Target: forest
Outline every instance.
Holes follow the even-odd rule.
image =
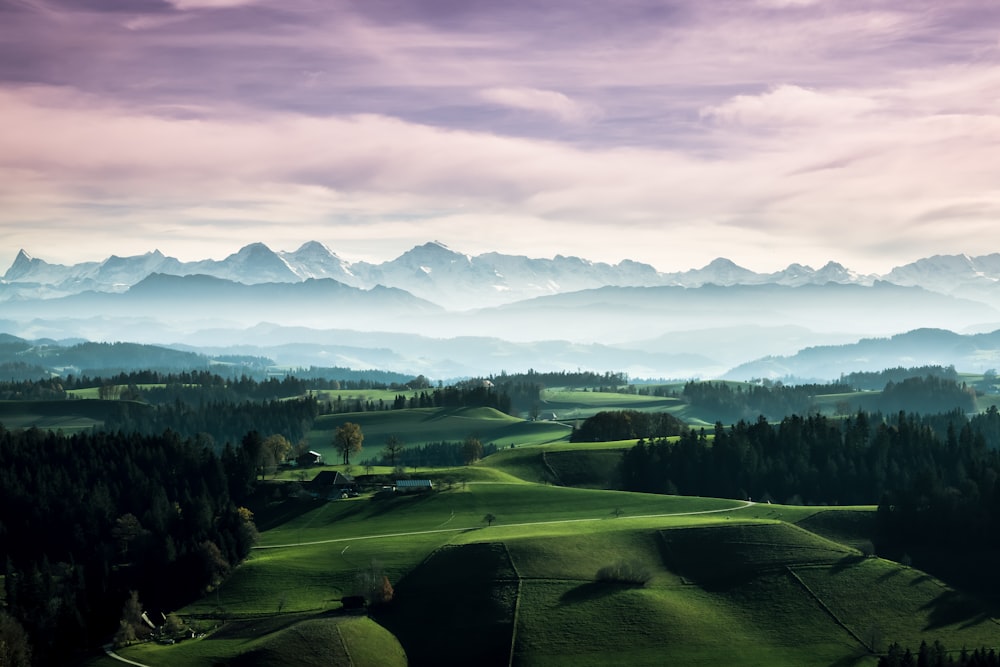
[[[725,424],[762,415],[772,419],[779,419],[790,414],[808,414],[816,411],[815,397],[844,394],[855,391],[855,386],[847,383],[854,376],[846,376],[841,383],[788,385],[777,383],[766,383],[745,385],[720,382],[703,382],[691,381],[685,384],[681,395],[688,403],[714,415]],[[888,373],[876,406],[881,412],[890,413],[905,410],[915,412],[936,412],[958,409],[968,412],[975,411],[975,389],[949,377],[943,372],[915,375],[894,380],[896,373]],[[866,381],[859,383],[866,386],[870,383]]]
[[[5,557],[4,583],[7,613],[25,629],[36,664],[66,664],[76,647],[93,645],[114,632],[121,610],[131,591],[138,591],[146,609],[172,609],[208,591],[247,555],[257,536],[251,514],[245,506],[256,471],[254,441],[235,447],[226,445],[221,454],[168,430],[158,436],[118,432],[85,433],[68,436],[35,429],[9,431],[0,426],[0,551]]]
[[[723,497],[792,504],[878,504],[874,546],[880,555],[897,558],[943,546],[975,550],[1000,548],[1000,412],[994,407],[970,418],[959,410],[928,416],[902,412],[892,416],[860,412],[841,421],[822,416],[787,416],[775,425],[762,416],[751,422],[742,420],[728,428],[717,422],[711,438],[704,430],[687,430],[675,441],[661,438],[649,443],[641,442],[623,454],[620,466],[624,490],[658,493]]]

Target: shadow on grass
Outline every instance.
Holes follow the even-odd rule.
[[[861,649],[853,655],[843,657],[829,664],[829,667],[851,667],[862,664],[871,664],[871,655],[868,651]]]
[[[899,567],[895,567],[879,576],[876,580],[880,583],[888,580],[892,578],[900,575],[903,570],[901,566]]]
[[[261,511],[255,512],[254,518],[258,531],[267,531],[281,526],[305,514],[321,507],[322,501],[311,499],[297,499],[284,501],[278,506],[269,507]]]
[[[920,609],[924,611],[929,611],[929,621],[924,631],[937,629],[948,626],[961,624],[963,628],[975,627],[991,618],[988,610],[982,602],[956,591],[946,591]]]
[[[849,555],[842,558],[837,561],[831,566],[830,571],[831,574],[838,574],[849,568],[864,562],[866,556],[860,555]]]
[[[582,584],[566,592],[560,596],[560,604],[573,604],[585,602],[603,598],[622,590],[637,588],[642,588],[642,585],[600,581],[595,581]]]
[[[232,640],[236,639],[253,640],[263,636],[287,629],[307,619],[318,617],[314,612],[304,614],[282,614],[252,619],[232,620],[227,622],[223,627],[209,635],[204,641],[221,640]]]
[[[373,499],[368,506],[371,507],[369,514],[372,517],[376,517],[397,509],[402,506],[411,507],[425,503],[430,499],[434,493],[423,493],[405,494],[387,498]]]

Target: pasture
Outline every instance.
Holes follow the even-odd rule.
[[[478,437],[483,444],[493,443],[502,448],[527,444],[543,444],[567,439],[571,430],[570,426],[558,422],[542,421],[531,422],[509,416],[491,408],[461,408],[457,409],[418,408],[413,409],[321,415],[316,421],[307,438],[309,449],[320,452],[328,462],[339,460],[332,444],[335,430],[346,421],[360,424],[365,438],[363,452],[355,459],[359,461],[380,451],[389,435],[399,437],[409,446],[440,442],[460,442],[470,436]]]
[[[919,570],[868,555],[875,508],[782,506],[709,498],[651,495],[610,490],[621,453],[635,442],[569,443],[570,425],[556,421],[525,421],[485,408],[451,409],[426,408],[322,415],[307,436],[308,446],[334,461],[333,432],[346,420],[361,424],[366,443],[354,464],[377,453],[392,434],[413,445],[476,437],[501,449],[473,466],[409,471],[435,481],[436,492],[411,495],[373,494],[334,502],[281,492],[293,479],[269,482],[255,509],[260,541],[249,558],[219,587],[177,613],[205,637],[172,645],[142,644],[120,650],[125,658],[147,666],[278,665],[664,665],[874,665],[889,642],[941,641],[949,648],[1000,646],[1000,612],[994,604],[956,590]],[[0,421],[8,427],[88,428],[104,419],[107,401],[0,403]],[[583,415],[607,408],[686,412],[678,399],[548,390],[542,412]],[[395,588],[393,601],[362,616],[345,612],[341,598],[361,592],[360,575],[376,572]],[[644,574],[644,583],[599,578],[598,571],[621,562]],[[85,663],[93,667],[121,664],[101,656]]]
[[[507,449],[477,465],[436,474],[457,476],[466,470],[466,481],[430,494],[324,501],[304,499],[275,502],[257,514],[262,541],[220,589],[178,613],[200,626],[224,623],[222,631],[172,647],[148,646],[123,649],[123,656],[151,666],[234,664],[312,664],[288,648],[309,628],[325,628],[332,664],[377,664],[384,650],[387,665],[403,650],[410,664],[585,665],[623,664],[748,665],[873,665],[888,641],[940,640],[952,648],[999,644],[995,609],[979,599],[959,593],[920,571],[877,558],[866,558],[856,549],[874,508],[815,508],[762,505],[722,499],[663,496],[547,485],[513,477],[512,472],[536,470],[540,463],[522,457],[539,457],[545,446]],[[356,591],[358,574],[375,568],[392,582],[396,595],[388,607],[371,609],[363,643],[377,663],[359,662],[351,645],[352,662],[338,659],[337,638],[328,624],[346,622],[339,599]],[[625,560],[649,575],[645,585],[597,580],[598,569]],[[572,444],[551,446],[572,456]],[[589,453],[617,451],[613,448],[590,448]]]

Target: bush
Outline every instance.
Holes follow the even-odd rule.
[[[646,567],[633,561],[620,561],[614,564],[601,567],[597,572],[596,577],[597,581],[620,583],[644,586],[652,579],[653,573]]]

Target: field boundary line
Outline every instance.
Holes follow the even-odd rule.
[[[544,468],[551,474],[554,481],[558,486],[564,486],[564,485],[561,479],[549,462],[547,461],[546,451],[542,450],[541,456]]]
[[[517,630],[523,580],[506,543],[507,542],[500,542],[503,546],[511,568],[516,576],[517,586],[512,622],[511,638],[509,652],[508,667],[512,667],[514,662],[515,650],[517,634]]]
[[[349,667],[354,667],[353,658],[350,653],[349,648],[341,630],[339,622],[335,627],[336,631],[341,644],[348,659],[348,663]]]
[[[869,652],[874,654],[874,649],[840,619],[812,589],[801,578],[798,574],[794,572],[790,566],[784,566],[787,572],[820,606],[834,621],[835,623],[849,634]]]

